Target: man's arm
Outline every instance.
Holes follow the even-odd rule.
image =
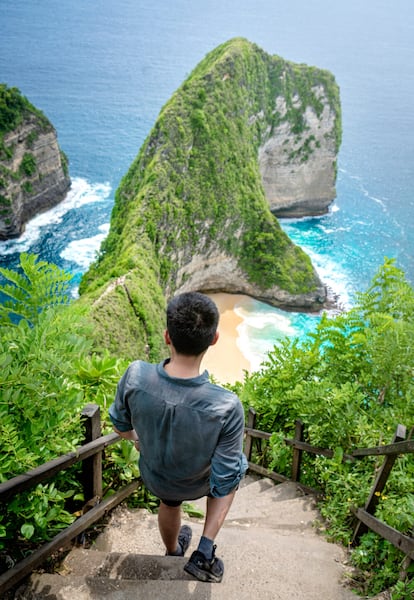
[[[220,435],[218,443],[211,460],[210,491],[211,495],[216,498],[223,498],[232,493],[238,486],[247,468],[247,461],[242,451],[243,447],[244,425],[244,413],[241,405],[238,401],[230,413]]]
[[[135,448],[139,451],[139,440],[136,432],[134,429],[127,431],[121,431],[117,429],[115,425],[113,427],[115,432],[123,438],[129,440],[134,441]]]
[[[129,367],[118,383],[115,398],[109,409],[109,416],[116,433],[124,439],[133,441],[137,450],[139,450],[138,436],[131,423],[131,417],[128,405],[125,401],[125,387],[127,382],[129,371]]]

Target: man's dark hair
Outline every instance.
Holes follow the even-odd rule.
[[[198,292],[187,292],[174,297],[169,303],[167,309],[167,327],[171,341],[176,351],[181,354],[191,356],[195,356],[200,354],[206,350],[212,343],[217,329],[219,319],[219,315],[217,307],[213,301],[207,296]]]

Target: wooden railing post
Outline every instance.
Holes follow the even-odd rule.
[[[253,437],[247,432],[245,441],[244,452],[248,461],[252,460],[251,459]],[[247,427],[253,429],[255,428],[256,420],[256,413],[254,409],[250,407],[248,412]]]
[[[402,567],[400,571],[399,578],[400,581],[404,581],[407,577],[410,566],[413,561],[409,556],[405,556],[404,561],[403,559]],[[412,427],[408,434],[407,439],[410,440],[414,437],[414,427]],[[410,533],[410,537],[414,539],[414,528],[413,526]]]
[[[374,515],[376,507],[380,499],[381,494],[384,488],[390,473],[397,458],[398,454],[386,455],[382,466],[378,473],[378,474],[365,505],[365,511],[372,515]],[[355,528],[352,541],[353,545],[357,544],[360,537],[370,529],[365,524],[360,521],[358,521]],[[404,441],[406,436],[406,427],[403,425],[398,425],[392,442],[393,443]]]
[[[291,476],[292,480],[296,482],[300,481],[300,473],[302,458],[303,450],[294,446],[293,451],[292,467]],[[303,432],[304,426],[302,421],[298,419],[295,424],[295,441],[303,441]]]
[[[84,460],[82,464],[82,479],[85,503],[93,498],[99,501],[102,497],[102,451]],[[81,413],[84,420],[85,432],[85,443],[91,442],[101,436],[101,430],[100,407],[95,404],[87,404]]]

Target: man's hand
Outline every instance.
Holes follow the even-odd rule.
[[[118,430],[114,425],[114,429],[117,434],[124,439],[130,440],[134,442],[134,445],[138,452],[139,450],[140,452],[139,440],[137,434],[134,429],[127,431],[122,431]]]

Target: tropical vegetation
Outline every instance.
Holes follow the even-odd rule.
[[[16,190],[19,189],[23,192],[23,196],[30,197],[33,193],[37,181],[41,181],[44,174],[41,163],[32,151],[36,141],[41,134],[53,131],[53,126],[44,114],[29,102],[17,87],[8,87],[5,83],[0,83],[0,219],[3,223],[2,239],[10,235],[10,231],[15,232],[13,225],[13,215],[16,208]],[[60,150],[61,163],[64,174],[68,177],[68,160],[65,154]],[[30,133],[22,136],[18,128],[22,125],[30,127]],[[6,134],[12,134],[9,138]]]
[[[353,309],[333,317],[323,316],[315,331],[301,340],[285,340],[270,352],[260,371],[250,374],[236,388],[246,409],[253,407],[257,413],[256,428],[272,433],[269,447],[255,459],[287,476],[291,473],[292,452],[282,440],[294,437],[295,423],[299,418],[304,425],[307,440],[312,446],[334,449],[334,459],[304,453],[301,482],[322,491],[323,498],[319,506],[329,538],[348,546],[352,538],[354,518],[352,508],[364,506],[383,457],[373,457],[353,462],[345,459],[356,448],[366,448],[391,443],[398,424],[406,425],[408,438],[414,434],[414,290],[392,260],[386,260],[367,291],[358,295]],[[362,537],[360,545],[351,552],[352,563],[360,570],[362,592],[376,593],[396,583],[405,556],[387,542],[371,532]],[[412,535],[414,524],[414,454],[407,454],[398,458],[376,511],[376,516],[405,535]],[[413,571],[411,566],[409,590],[414,591]]]
[[[44,114],[38,109],[32,105],[26,97],[22,95],[18,88],[14,87],[8,87],[5,83],[0,83],[0,160],[9,160],[13,155],[13,149],[4,145],[4,135],[16,129],[22,123],[24,119],[31,115],[36,117],[38,124],[45,128],[51,128],[50,123]]]
[[[317,329],[301,340],[287,338],[270,352],[261,369],[234,386],[247,409],[251,405],[258,414],[257,428],[273,433],[269,446],[254,458],[259,462],[289,477],[291,454],[282,439],[292,436],[295,419],[304,421],[307,441],[314,445],[334,449],[333,460],[320,456],[304,459],[303,482],[320,490],[322,495],[319,505],[329,539],[349,546],[352,533],[352,506],[363,506],[381,460],[373,459],[350,463],[343,457],[354,448],[390,443],[397,423],[402,423],[412,432],[414,424],[413,380],[414,364],[414,291],[393,261],[385,261],[368,290],[360,294],[351,310],[333,317],[323,316]],[[75,448],[82,440],[79,414],[86,403],[95,401],[101,406],[105,432],[110,431],[106,412],[117,382],[127,363],[126,356],[113,356],[95,344],[90,322],[81,303],[70,301],[68,291],[70,275],[34,256],[23,254],[19,271],[0,269],[5,282],[0,289],[4,301],[0,306],[0,453],[1,457],[0,482]],[[15,497],[2,511],[0,517],[0,558],[26,552],[39,541],[48,539],[75,519],[84,501],[76,467],[68,472]],[[398,580],[404,558],[403,554],[374,533],[367,533],[356,548],[350,549],[350,559],[354,566],[352,584],[361,592],[371,595],[391,587],[394,600],[411,598],[414,583],[412,566],[403,582]],[[414,523],[414,456],[407,454],[399,458],[378,505],[377,516],[403,533],[410,534]],[[106,454],[104,477],[105,495],[111,494],[120,484],[138,476],[137,453],[129,442],[123,441]],[[132,500],[136,504],[156,508],[156,501],[142,487]]]
[[[309,258],[287,238],[266,205],[257,162],[258,148],[270,131],[284,119],[297,139],[297,153],[304,162],[316,148],[304,125],[303,113],[310,105],[318,116],[324,108],[315,89],[323,87],[336,114],[334,140],[339,149],[341,131],[338,89],[330,73],[269,56],[253,44],[239,38],[217,48],[204,59],[164,107],[154,127],[118,189],[109,234],[96,261],[82,279],[80,300],[70,300],[71,275],[34,255],[22,254],[18,270],[0,268],[0,483],[80,446],[83,439],[80,412],[90,401],[100,405],[104,434],[112,430],[107,413],[118,380],[131,359],[140,358],[156,361],[162,357],[166,298],[185,283],[187,275],[182,268],[195,255],[206,255],[216,249],[235,258],[244,278],[264,289],[276,286],[292,294],[304,294],[319,284]],[[253,456],[258,463],[289,477],[292,454],[283,439],[293,436],[296,419],[302,419],[309,444],[334,450],[334,458],[306,455],[302,465],[303,483],[321,491],[319,506],[327,537],[349,548],[353,586],[361,593],[371,595],[389,587],[393,600],[406,600],[414,595],[413,568],[405,564],[406,576],[399,581],[405,556],[373,532],[364,535],[356,548],[351,548],[353,507],[363,506],[381,459],[373,458],[350,462],[346,457],[354,448],[390,443],[397,424],[404,424],[410,436],[414,428],[414,290],[392,260],[385,260],[366,292],[359,293],[351,310],[334,316],[322,315],[316,330],[300,339],[286,339],[274,347],[260,369],[233,386],[246,408],[254,407],[258,419],[256,427],[272,434],[270,442]],[[75,520],[85,503],[77,465],[13,499],[0,510],[0,567],[4,569]],[[377,506],[377,516],[403,533],[412,535],[414,524],[414,456],[400,456]],[[139,475],[135,446],[124,440],[106,450],[103,475],[105,496]],[[3,144],[4,134],[16,127],[28,111],[48,123],[15,88],[0,85],[0,160],[10,160],[13,150]],[[129,502],[152,509],[158,504],[142,485]],[[21,163],[21,175],[29,176],[37,166],[29,148]],[[283,114],[275,110],[274,98],[283,95],[288,110]],[[0,205],[6,210],[10,200],[1,195],[3,169],[0,173]]]

